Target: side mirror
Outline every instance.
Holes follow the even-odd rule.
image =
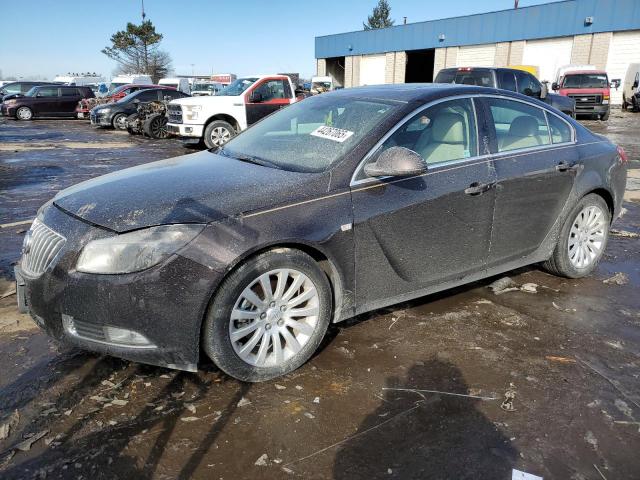
[[[367,164],[364,169],[366,175],[370,177],[376,177],[395,176],[399,177],[417,175],[427,172],[427,165],[421,156],[414,151],[403,147],[394,146],[383,151],[378,157],[375,162]]]
[[[541,84],[541,88],[540,97],[541,99],[545,99],[547,97],[548,93],[548,86],[547,82],[545,82]]]
[[[559,90],[559,86],[557,82],[553,82],[552,86],[552,90],[556,91]]]
[[[633,89],[637,88],[638,87],[638,83],[637,81],[633,83],[632,88]]]
[[[253,91],[251,94],[250,98],[250,102],[253,103],[259,103],[263,101],[263,97],[261,93],[258,91]]]

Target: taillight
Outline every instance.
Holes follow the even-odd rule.
[[[621,163],[625,164],[628,162],[628,158],[626,153],[624,149],[620,146],[617,146],[617,152]]]
[[[457,70],[461,72],[469,72],[473,70],[473,68],[471,67],[461,67],[457,69]]]

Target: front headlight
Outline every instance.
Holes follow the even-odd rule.
[[[204,229],[204,225],[184,224],[153,227],[129,233],[91,241],[83,249],[77,264],[77,270],[81,272],[101,274],[117,274],[137,272],[152,267],[179,250],[191,241]]]
[[[188,105],[184,106],[186,113],[186,118],[190,120],[196,120],[198,117],[198,113],[201,109],[201,105]]]
[[[109,114],[111,112],[111,108],[103,108],[99,110],[95,113],[104,114]]]

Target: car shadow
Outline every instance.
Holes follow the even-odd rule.
[[[391,377],[387,379],[382,403],[364,419],[355,435],[337,450],[333,468],[333,478],[337,480],[350,480],[383,478],[418,479],[507,479],[520,453],[509,440],[482,412],[479,407],[483,400],[466,396],[457,396],[440,393],[415,392],[401,389],[421,389],[466,395],[470,392],[461,372],[454,364],[433,359],[422,362],[418,362],[409,369],[405,378]]]

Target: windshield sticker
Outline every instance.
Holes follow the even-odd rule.
[[[320,126],[310,133],[310,135],[318,137],[327,139],[341,143],[345,141],[355,133],[352,131],[344,130],[339,128],[328,126]]]

